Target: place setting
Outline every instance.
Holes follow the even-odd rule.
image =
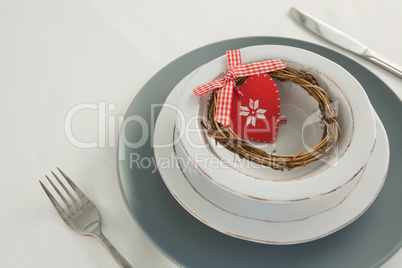
[[[167,257],[180,266],[189,267],[215,267],[223,263],[232,267],[274,265],[288,267],[300,264],[313,267],[349,265],[374,266],[381,264],[399,247],[400,243],[383,234],[400,228],[391,221],[398,211],[393,211],[386,196],[390,188],[399,187],[401,183],[393,170],[392,146],[400,147],[400,141],[387,139],[400,131],[400,125],[390,125],[387,119],[401,107],[393,101],[393,93],[385,84],[363,66],[332,50],[299,40],[267,36],[232,39],[211,44],[188,53],[172,62],[150,79],[127,110],[120,138],[117,159],[120,187],[129,211],[141,228]],[[372,103],[372,96],[378,95],[377,88],[381,88],[381,98]],[[158,171],[143,167],[150,162]],[[386,120],[385,128],[381,118]]]
[[[98,125],[98,137],[116,144],[115,168],[117,172],[117,181],[124,204],[122,211],[129,213],[133,221],[154,248],[173,264],[182,267],[379,267],[400,250],[402,243],[400,203],[402,205],[400,163],[402,126],[398,117],[402,112],[401,101],[389,86],[362,64],[330,48],[293,38],[266,35],[231,38],[203,45],[173,60],[150,78],[133,98],[122,118],[117,119],[109,115],[118,108],[114,103],[103,107],[85,106],[87,110],[99,110],[98,116],[107,121],[103,135]],[[99,208],[87,196],[83,187],[65,172],[58,168],[39,180],[41,187],[62,221],[75,233],[96,238],[120,267],[137,267],[130,258],[119,252],[120,244],[107,239],[101,230],[102,204]],[[374,64],[402,79],[402,68],[350,36],[301,10],[290,7],[289,15],[301,28],[364,59],[367,65]],[[126,226],[116,218],[109,230],[119,228],[116,223]],[[118,140],[110,137],[114,130],[118,131]]]

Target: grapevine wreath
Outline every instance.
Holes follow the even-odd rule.
[[[236,154],[241,158],[279,170],[290,170],[297,167],[303,166],[327,156],[333,153],[339,142],[340,136],[340,128],[336,118],[336,114],[335,107],[328,94],[325,90],[320,87],[315,76],[311,73],[288,66],[278,64],[277,60],[241,65],[240,51],[227,51],[229,70],[224,78],[198,87],[192,91],[199,96],[204,94],[209,91],[213,91],[206,107],[205,118],[201,125],[206,129],[208,135],[228,150]],[[216,107],[220,104],[219,94],[226,94],[225,97],[230,96],[241,86],[248,77],[257,74],[266,74],[282,83],[288,81],[301,87],[318,102],[323,132],[322,137],[320,142],[308,151],[300,152],[294,155],[278,155],[273,152],[269,153],[252,145],[249,141],[236,134],[228,124],[229,117],[221,116],[223,112]]]

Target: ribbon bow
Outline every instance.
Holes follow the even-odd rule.
[[[233,90],[237,91],[238,89],[235,84],[235,80],[237,77],[241,77],[260,74],[286,68],[286,66],[278,59],[270,60],[242,65],[241,64],[241,57],[240,50],[232,50],[227,52],[228,71],[222,79],[218,79],[206,84],[201,85],[195,88],[193,92],[196,96],[201,96],[214,89],[219,88],[216,111],[215,120],[225,126],[230,125],[230,115]]]

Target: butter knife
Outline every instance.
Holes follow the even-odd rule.
[[[319,36],[324,39],[340,47],[358,55],[367,60],[377,65],[394,74],[400,78],[402,78],[402,67],[392,62],[381,55],[355,39],[339,30],[315,18],[304,12],[293,7],[290,9],[290,13],[296,21],[306,28]]]

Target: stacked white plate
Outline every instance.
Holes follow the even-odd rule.
[[[175,198],[193,215],[208,225],[224,233],[240,238],[258,242],[274,244],[289,244],[310,241],[327,235],[350,223],[365,211],[377,195],[383,184],[388,166],[389,156],[388,142],[384,128],[376,115],[362,87],[348,72],[338,65],[318,55],[305,50],[286,46],[266,45],[241,49],[243,63],[255,62],[275,58],[281,59],[286,65],[309,71],[317,77],[321,87],[327,91],[337,107],[341,136],[339,146],[334,154],[322,160],[288,171],[279,171],[244,160],[240,159],[207,136],[201,124],[209,96],[197,97],[193,95],[192,89],[199,85],[213,80],[227,70],[225,56],[216,59],[199,68],[181,81],[172,92],[160,114],[155,128],[154,143],[155,155],[164,181]],[[280,126],[276,144],[254,143],[269,152],[275,149],[277,154],[295,154],[300,151],[308,150],[320,141],[322,133],[316,101],[302,89],[289,82],[277,82],[281,100],[281,115],[287,115],[288,124]]]

